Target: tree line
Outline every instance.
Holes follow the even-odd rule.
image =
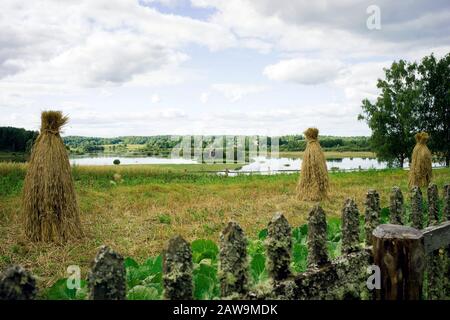
[[[72,149],[87,153],[92,152],[100,152],[104,151],[104,145],[110,146],[109,150],[121,151],[125,151],[128,144],[134,144],[145,146],[139,150],[142,152],[149,152],[153,153],[164,152],[168,152],[179,144],[183,137],[179,136],[161,135],[156,136],[128,136],[111,138],[68,136],[63,138],[66,145]],[[332,151],[370,151],[369,138],[364,136],[348,137],[320,136],[320,143],[325,150]],[[303,135],[288,135],[277,137],[279,141],[279,151],[304,151],[306,146],[306,141]],[[215,139],[224,136],[202,136],[203,149],[212,144]],[[259,137],[262,138],[267,138],[267,146],[271,147],[271,137]],[[250,137],[246,137],[246,145],[250,141]]]
[[[393,62],[390,68],[384,69],[385,75],[384,79],[378,79],[377,86],[381,91],[374,102],[367,99],[362,100],[362,112],[358,118],[367,122],[372,131],[370,139],[370,145],[380,159],[395,162],[402,168],[405,161],[409,160],[415,143],[414,134],[421,131],[425,131],[430,135],[429,146],[435,157],[449,166],[450,162],[450,52],[440,59],[436,58],[433,54],[425,57],[419,62],[410,62],[403,60]]]
[[[38,131],[32,131],[26,130],[22,128],[8,127],[0,127],[0,151],[21,152],[29,152],[34,142],[38,135]]]

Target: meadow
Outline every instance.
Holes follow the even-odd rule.
[[[135,267],[147,261],[149,257],[158,257],[169,237],[179,234],[191,241],[202,239],[217,241],[221,230],[229,220],[235,220],[240,224],[250,239],[257,239],[275,212],[282,212],[292,226],[301,226],[306,222],[307,214],[313,203],[297,200],[295,190],[299,174],[261,175],[241,175],[233,178],[198,172],[222,169],[222,165],[164,165],[73,167],[73,173],[85,237],[66,244],[29,243],[24,236],[20,219],[21,205],[21,192],[27,164],[9,163],[0,163],[0,270],[14,262],[32,270],[38,277],[40,287],[49,287],[58,279],[66,276],[66,268],[70,265],[80,265],[83,278],[99,246],[105,243],[126,257],[133,257],[127,262]],[[408,203],[407,182],[407,170],[387,169],[375,171],[337,172],[330,173],[331,191],[329,199],[321,203],[328,217],[335,220],[339,217],[344,200],[351,196],[356,200],[361,216],[364,212],[364,198],[368,189],[373,188],[380,192],[382,208],[388,206],[390,188],[395,185],[401,188]],[[438,186],[440,194],[444,184],[450,182],[450,168],[433,169],[433,180]]]

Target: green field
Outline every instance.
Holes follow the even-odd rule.
[[[179,233],[190,241],[197,239],[210,239],[217,242],[220,231],[229,220],[235,220],[242,226],[249,238],[257,238],[258,232],[265,227],[275,212],[283,212],[293,227],[304,224],[312,203],[297,200],[295,192],[298,174],[264,176],[260,175],[225,177],[204,173],[193,173],[191,165],[99,166],[74,167],[73,172],[81,213],[82,222],[86,235],[84,239],[63,245],[29,243],[24,237],[20,220],[21,204],[21,191],[26,170],[26,164],[0,163],[0,270],[12,263],[20,264],[30,269],[38,276],[40,287],[47,287],[63,276],[68,265],[76,264],[82,266],[82,275],[86,276],[89,265],[100,245],[107,244],[127,257],[133,257],[138,263],[158,255],[168,239]],[[343,173],[343,172],[330,173],[332,189],[330,199],[321,203],[329,218],[339,217],[341,208],[346,197],[353,196],[362,215],[365,194],[369,188],[376,188],[381,194],[381,205],[387,207],[390,188],[396,184],[403,190],[407,200],[407,170],[381,170]],[[434,181],[442,191],[443,184],[450,182],[450,168],[434,169]],[[195,171],[206,170],[215,166],[198,165]]]

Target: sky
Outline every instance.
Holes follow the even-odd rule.
[[[442,0],[378,0],[320,0],[314,1],[290,0],[47,0],[0,0],[0,126],[12,126],[38,130],[40,125],[40,112],[44,110],[60,110],[69,116],[71,122],[64,128],[63,135],[75,135],[109,137],[128,135],[188,134],[271,135],[298,134],[311,126],[319,128],[321,134],[346,136],[371,135],[365,122],[357,120],[363,98],[373,100],[378,96],[377,79],[383,77],[383,69],[399,58],[416,61],[432,53],[440,57],[450,52],[450,0]]]

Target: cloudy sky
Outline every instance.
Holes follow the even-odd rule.
[[[15,126],[38,130],[40,110],[57,109],[69,114],[71,120],[63,134],[100,136],[174,134],[293,134],[302,132],[307,126],[317,126],[322,134],[343,135],[367,135],[371,132],[364,123],[357,120],[361,100],[366,97],[372,99],[377,95],[376,79],[383,74],[382,68],[399,58],[415,60],[434,52],[438,57],[450,52],[450,2],[446,0],[420,1],[302,0],[55,0],[40,1],[0,0],[0,126]],[[370,5],[376,5],[380,13],[380,28],[374,28],[376,10]]]

